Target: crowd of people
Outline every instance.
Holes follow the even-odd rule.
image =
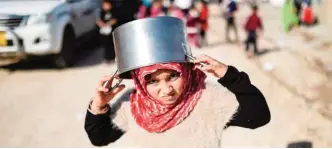
[[[104,56],[107,63],[112,62],[115,57],[114,48],[112,36],[111,32],[117,27],[123,24],[137,19],[141,19],[150,17],[169,16],[178,18],[184,21],[186,26],[188,41],[191,46],[199,48],[207,45],[206,33],[209,27],[208,21],[209,13],[208,4],[209,6],[209,0],[125,0],[121,1],[111,0],[103,0],[103,8],[97,23],[101,30],[101,41],[105,49]],[[248,53],[248,57],[250,57],[257,53],[257,47],[256,40],[257,36],[256,32],[259,28],[261,32],[263,28],[262,22],[257,14],[258,6],[253,3],[253,14],[248,17],[248,20],[244,27],[248,34],[246,42],[245,42]],[[236,38],[235,41],[239,41],[237,25],[236,24],[236,13],[239,9],[236,0],[228,0],[226,1],[219,1],[219,4],[224,6],[224,11],[223,15],[226,23],[225,33],[226,41],[231,43],[230,35],[230,31],[233,30]],[[253,45],[254,52],[250,52],[249,47]]]
[[[112,36],[111,32],[117,27],[123,24],[137,19],[141,19],[150,17],[169,16],[178,18],[183,20],[186,27],[189,44],[194,47],[200,48],[207,45],[206,33],[209,27],[208,21],[209,15],[208,4],[209,6],[209,0],[103,0],[103,6],[97,24],[100,27],[101,41],[104,47],[105,51],[104,57],[107,63],[113,61],[115,57],[114,48]],[[312,4],[311,0],[286,0],[282,9],[282,20],[284,28],[286,32],[299,25],[312,25],[317,23],[317,18],[313,16]],[[247,37],[244,43],[248,58],[257,55],[258,51],[257,43],[257,39],[263,32],[263,22],[258,14],[258,5],[255,3],[250,3],[253,12],[249,14],[243,28],[247,32]],[[239,9],[238,2],[235,0],[219,0],[219,5],[222,6],[221,10],[223,10],[223,17],[225,21],[225,40],[228,42],[232,42],[230,35],[230,31],[233,31],[235,36],[235,43],[239,43],[238,27],[236,20],[236,14]],[[250,50],[251,44],[253,48]]]
[[[201,47],[207,44],[206,38],[206,34],[208,27],[208,18],[209,14],[208,9],[208,0],[152,0],[124,0],[120,1],[114,0],[103,0],[102,9],[98,19],[97,24],[100,29],[101,38],[101,42],[105,50],[104,54],[104,58],[107,63],[111,62],[115,59],[114,47],[113,43],[109,41],[113,41],[112,32],[117,27],[123,24],[137,19],[141,19],[151,17],[165,16],[169,16],[176,17],[183,20],[187,28],[188,38],[189,43],[193,46],[197,47]]]
[[[250,6],[252,10],[252,11],[248,16],[243,27],[243,28],[247,34],[247,37],[245,41],[245,49],[247,57],[250,58],[258,54],[258,50],[257,41],[258,36],[263,34],[263,24],[262,19],[259,17],[258,12],[258,8],[259,10],[258,4],[254,2],[249,2]],[[236,13],[238,12],[239,8],[237,1],[233,0],[228,0],[224,5],[224,9],[223,16],[225,20],[226,24],[225,33],[226,40],[227,42],[231,42],[230,35],[230,31],[233,30],[235,35],[235,42],[237,43],[239,42],[239,38],[237,25],[236,20]],[[250,47],[254,47],[252,49],[252,51]]]
[[[312,3],[312,1],[310,0],[286,0],[286,1],[283,6],[282,11],[282,15],[284,30],[288,33],[291,29],[300,25],[304,25],[309,26],[314,25],[318,23],[318,21],[317,16],[316,18],[313,12]]]
[[[208,28],[208,0],[200,0],[196,1],[190,0],[181,0],[183,1],[178,0],[168,1],[159,0],[155,0],[150,3],[141,5],[138,12],[137,18],[140,19],[148,17],[166,16],[170,16],[178,18],[183,20],[187,27],[188,39],[192,46],[200,47],[206,44],[206,32]]]

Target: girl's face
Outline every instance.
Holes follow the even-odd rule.
[[[183,92],[185,87],[183,81],[184,81],[182,77],[180,77],[180,73],[176,71],[167,69],[160,69],[153,73],[145,76],[146,84],[146,89],[150,96],[164,104],[172,104],[176,102],[179,98]]]
[[[162,6],[162,5],[161,1],[155,1],[152,3],[152,7],[158,7],[158,8]]]
[[[202,3],[203,2],[195,2],[195,5],[194,6],[196,10],[201,11],[203,6]]]
[[[109,2],[104,2],[103,5],[103,9],[105,10],[109,10],[113,7],[112,6]]]

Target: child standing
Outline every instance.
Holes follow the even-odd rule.
[[[239,38],[237,28],[235,19],[235,15],[238,10],[238,6],[236,1],[234,0],[229,0],[228,4],[226,4],[226,11],[224,12],[224,16],[226,20],[226,40],[227,42],[231,41],[229,37],[229,32],[232,28],[233,29],[235,33],[236,40],[237,42]]]
[[[257,15],[258,7],[257,5],[253,5],[252,8],[252,13],[249,17],[245,25],[245,29],[247,33],[246,48],[246,50],[248,53],[249,58],[251,55],[249,53],[249,46],[252,45],[253,45],[254,49],[254,54],[256,55],[258,53],[257,46],[257,34],[258,28],[261,31],[263,31],[263,26],[260,17]]]
[[[100,17],[98,18],[96,23],[100,29],[100,36],[101,42],[104,48],[104,58],[106,62],[106,63],[110,63],[115,57],[114,47],[112,35],[112,27],[114,30],[114,26],[116,22],[117,24],[117,20],[114,16],[114,12],[112,8],[112,2],[108,0],[103,0],[102,9],[100,13]]]
[[[207,7],[208,3],[207,0],[201,0],[200,3],[200,14],[199,18],[200,22],[200,31],[201,41],[201,45],[207,45],[206,34],[206,33],[208,29],[208,15],[209,17],[208,5]]]
[[[301,19],[301,23],[304,25],[312,25],[316,23],[317,23],[317,21],[314,16],[312,8],[306,3],[303,3],[303,7],[302,5],[303,9]]]
[[[292,28],[297,27],[299,23],[299,19],[296,13],[296,7],[294,5],[294,0],[286,0],[282,8],[282,22],[285,32],[287,32],[291,31]]]
[[[200,26],[199,14],[198,10],[193,6],[194,7],[191,7],[189,11],[187,16],[186,17],[186,25],[187,29],[188,39],[190,45],[195,47],[200,48],[199,37],[199,24]]]

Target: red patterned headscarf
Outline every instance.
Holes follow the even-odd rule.
[[[139,126],[150,132],[157,133],[163,132],[175,126],[184,120],[195,107],[202,94],[202,92],[205,87],[205,83],[206,75],[200,70],[196,68],[191,64],[183,63],[165,63],[163,64],[157,64],[137,69],[131,72],[132,78],[133,78],[136,90],[132,93],[130,97],[131,107],[131,111],[133,115],[135,120]],[[180,96],[177,102],[173,105],[166,105],[156,100],[149,95],[146,88],[146,82],[144,78],[147,74],[155,73],[158,69],[165,69],[174,70],[180,73],[180,77],[183,78],[184,88],[183,92]]]

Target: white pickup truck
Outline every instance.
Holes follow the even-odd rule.
[[[75,54],[75,45],[78,40],[91,34],[96,31],[96,17],[101,5],[100,0],[0,0],[0,64],[6,65],[12,63],[17,62],[28,57],[31,55],[51,55],[57,67],[62,68],[69,66],[73,63],[72,59]]]

